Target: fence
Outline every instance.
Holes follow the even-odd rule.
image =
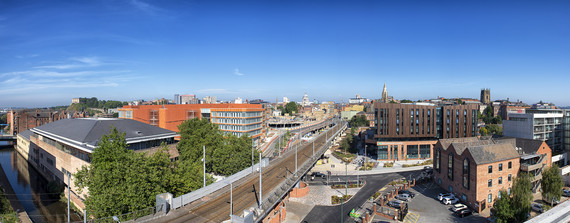
[[[215,192],[225,187],[229,184],[241,179],[252,173],[256,170],[259,170],[260,163],[263,168],[269,165],[269,158],[265,158],[259,163],[254,165],[253,170],[249,167],[235,174],[230,176],[223,180],[214,183],[207,186],[175,198],[172,198],[170,206],[171,209],[177,209],[185,205],[202,198],[205,196]]]
[[[88,219],[85,221],[76,221],[73,223],[81,223],[85,222],[90,223],[116,223],[115,217],[119,222],[135,222],[139,223],[148,222],[160,217],[166,215],[163,205],[158,207],[151,207],[131,212],[119,215],[114,216],[95,219]]]

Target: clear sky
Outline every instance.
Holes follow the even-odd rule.
[[[482,0],[460,1],[377,1],[305,1],[243,1],[178,1],[124,0],[57,1],[1,0],[0,5],[0,107],[15,106],[31,107],[69,104],[74,97],[94,97],[107,100],[125,100],[166,98],[172,99],[174,94],[195,94],[199,97],[216,96],[221,100],[261,98],[272,102],[285,96],[299,102],[305,92],[311,99],[345,101],[359,93],[363,98],[380,98],[382,85],[387,84],[389,94],[398,99],[427,99],[439,96],[479,98],[481,88],[491,88],[491,99],[519,99],[529,104],[541,100],[570,106],[570,1],[488,1]]]

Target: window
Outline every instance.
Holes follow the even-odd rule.
[[[430,158],[431,154],[430,153],[430,145],[420,145],[420,158]]]
[[[502,171],[502,164],[499,164],[499,171]]]
[[[498,199],[501,199],[501,192],[498,192]]]
[[[488,187],[492,187],[492,179],[489,179],[488,182]]]
[[[470,162],[468,158],[465,158],[463,162],[463,184],[464,188],[470,189],[469,188],[469,177]]]
[[[462,194],[461,197],[461,199],[465,202],[467,202],[467,198],[466,194]]]
[[[502,183],[502,177],[499,177],[498,180],[498,184],[501,185]]]
[[[382,145],[384,146],[378,146],[378,159],[380,159],[384,160],[388,159],[388,146],[386,145]]]
[[[440,172],[440,161],[441,163],[440,154],[440,148],[437,148],[435,156],[435,167],[436,171]]]
[[[509,174],[508,177],[508,181],[511,182],[511,174]]]
[[[508,169],[511,169],[512,167],[512,163],[510,160],[508,163]]]
[[[418,158],[418,145],[408,145],[406,146],[407,150],[406,150],[407,152],[406,157],[409,159],[413,159]]]
[[[453,154],[450,150],[450,154],[448,156],[448,177],[449,179],[453,180]]]
[[[511,193],[511,188],[508,188],[507,192],[509,196]]]
[[[487,202],[488,204],[492,203],[492,194],[488,194],[488,198]]]
[[[492,165],[489,165],[488,168],[488,172],[489,174],[492,173]]]

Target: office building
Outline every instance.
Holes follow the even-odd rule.
[[[73,175],[84,166],[89,165],[91,161],[91,155],[97,147],[97,145],[103,135],[107,135],[112,127],[116,128],[118,132],[125,133],[125,139],[129,149],[137,151],[151,149],[161,145],[162,143],[171,144],[175,142],[174,138],[178,135],[175,132],[146,124],[132,120],[111,118],[87,118],[83,119],[64,119],[39,126],[23,132],[17,136],[18,144],[15,149],[42,175],[49,180],[57,180],[67,185],[68,179],[68,174]],[[80,194],[75,186],[73,176],[70,180],[71,186],[71,200],[82,211],[85,207],[83,200],[86,193],[85,189]]]
[[[563,116],[564,118],[563,110],[557,109],[548,109],[538,108],[537,106],[533,106],[533,108],[525,110],[525,113],[509,113],[509,120],[503,120],[503,134],[506,136],[520,138],[541,140],[546,142],[553,152],[558,153],[564,151],[563,134],[564,134],[563,127]]]
[[[180,104],[199,104],[199,101],[194,94],[189,94],[191,95],[180,95]]]
[[[428,159],[432,158],[433,150],[433,146],[437,141],[437,139],[471,137],[477,135],[477,114],[478,104],[454,105],[438,105],[427,103],[399,104],[391,103],[374,103],[374,109],[376,116],[376,120],[377,132],[375,136],[377,141],[378,157],[379,160],[398,160],[421,159]]]
[[[246,134],[252,137],[256,146],[266,137],[268,114],[263,104],[227,104],[195,104],[173,105],[152,105],[130,106],[125,106],[119,109],[119,118],[135,120],[155,126],[178,132],[178,125],[187,120],[195,118],[204,118],[208,120],[212,123],[218,124],[219,128],[222,132],[233,134],[239,136]]]

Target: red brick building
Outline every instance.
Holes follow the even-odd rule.
[[[15,109],[17,110],[12,110],[7,113],[7,122],[10,127],[9,134],[12,135],[17,134],[26,130],[30,129],[49,123],[63,119],[70,118],[84,118],[86,113],[78,112],[68,112],[64,110],[38,109]]]

